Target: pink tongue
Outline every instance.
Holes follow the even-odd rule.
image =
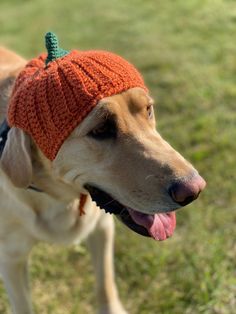
[[[163,213],[151,215],[138,212],[130,208],[128,210],[130,215],[134,221],[137,224],[142,226],[147,229],[148,232],[153,239],[161,241],[166,239],[172,235],[175,229],[176,225],[176,216],[174,212],[168,213]]]

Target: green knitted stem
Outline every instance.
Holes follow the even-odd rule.
[[[47,58],[45,62],[46,65],[50,62],[55,60],[68,54],[69,52],[59,47],[58,40],[57,36],[53,33],[52,32],[48,32],[45,36],[45,41],[48,54]]]

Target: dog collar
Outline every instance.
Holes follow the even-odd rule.
[[[8,125],[6,120],[4,120],[0,126],[0,159],[1,157],[7,140],[8,133],[10,129],[9,125]]]

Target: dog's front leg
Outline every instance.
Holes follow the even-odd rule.
[[[112,216],[108,214],[102,213],[95,230],[88,238],[88,246],[91,252],[93,263],[95,270],[97,285],[98,303],[99,309],[98,314],[127,314],[122,305],[119,299],[114,277],[113,256],[114,228],[114,224]]]
[[[5,261],[0,261],[0,271],[3,281],[9,297],[12,308],[14,314],[33,314],[29,290],[28,285],[27,261],[23,260],[13,259]]]

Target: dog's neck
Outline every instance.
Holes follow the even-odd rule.
[[[75,199],[80,197],[80,195],[83,191],[82,186],[80,190],[79,186],[75,188],[72,184],[65,182],[57,176],[53,170],[51,161],[44,157],[42,153],[33,145],[32,149],[33,151],[33,161],[32,159],[33,167],[33,175],[32,180],[33,186],[54,198],[63,202],[68,203]]]

